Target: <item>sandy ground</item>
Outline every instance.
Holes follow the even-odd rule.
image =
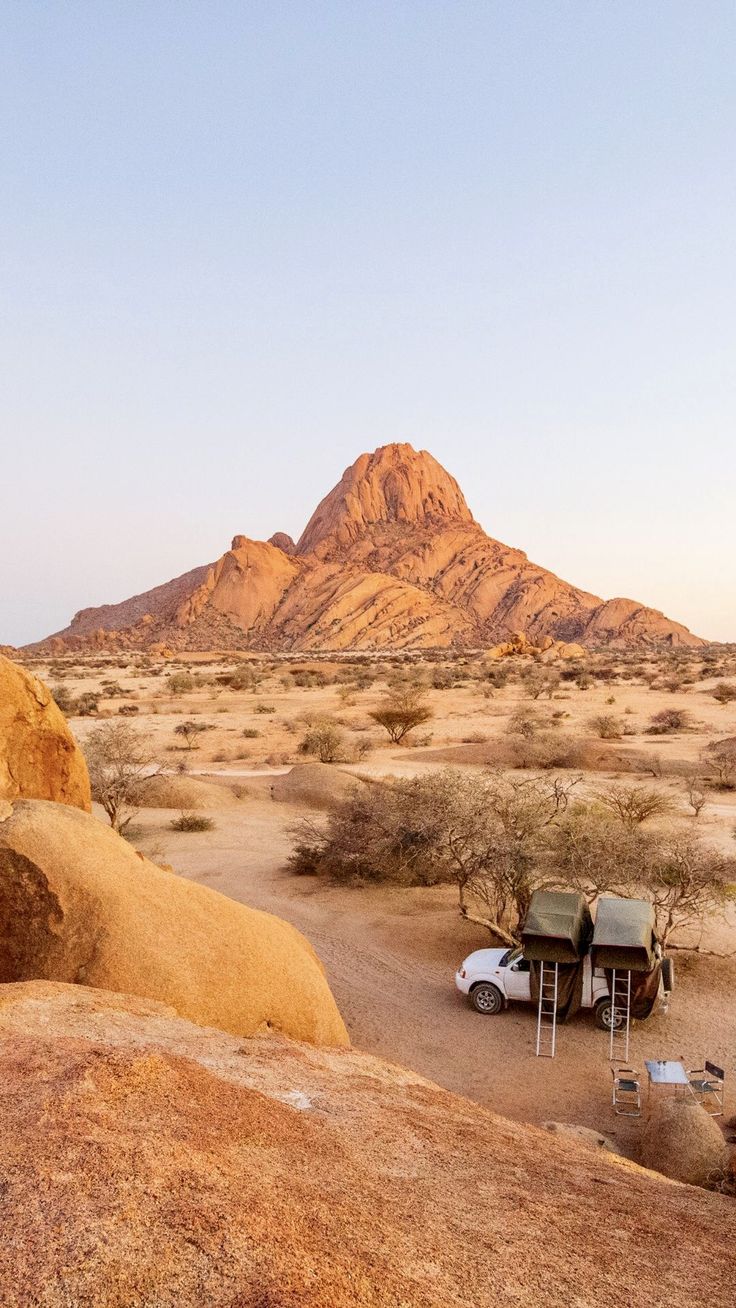
[[[275,668],[255,692],[202,688],[172,696],[163,676],[135,667],[92,667],[78,662],[63,681],[75,695],[114,677],[124,694],[100,699],[101,716],[116,716],[121,702],[139,706],[134,725],[149,737],[159,762],[172,771],[183,758],[191,775],[218,775],[231,786],[243,777],[241,807],[213,812],[214,831],[188,834],[170,830],[171,811],[143,810],[136,821],[141,830],[136,842],[148,855],[227,895],[290,920],[307,935],[319,953],[355,1045],[406,1066],[505,1115],[534,1122],[555,1119],[592,1126],[615,1138],[635,1157],[638,1124],[612,1115],[607,1038],[585,1014],[560,1029],[555,1061],[534,1057],[535,1019],[530,1007],[516,1006],[496,1018],[480,1017],[454,989],[454,969],[468,952],[491,943],[487,933],[458,919],[453,889],[338,888],[285,870],[293,826],[306,811],[271,801],[266,773],[280,773],[298,758],[297,747],[308,716],[329,715],[342,723],[349,749],[367,737],[377,746],[364,760],[347,765],[366,775],[405,775],[442,766],[431,758],[432,751],[504,734],[509,715],[522,705],[545,717],[556,711],[566,714],[558,730],[582,735],[592,714],[606,712],[621,715],[636,732],[622,746],[695,765],[705,744],[736,732],[736,703],[723,708],[710,696],[714,681],[700,681],[676,694],[637,683],[597,685],[585,691],[564,683],[552,698],[530,704],[517,684],[484,697],[477,681],[429,693],[434,715],[421,748],[385,748],[367,714],[385,687],[377,683],[346,700],[336,686],[283,687],[284,665]],[[644,1058],[672,1057],[693,1068],[706,1056],[726,1067],[731,1089],[729,1112],[736,1112],[736,960],[676,954],[677,985],[669,1014],[634,1026],[630,1059],[643,1072]],[[703,836],[733,853],[736,795],[711,791],[697,827]],[[692,713],[692,729],[672,737],[648,737],[644,731],[653,712],[675,705]],[[212,723],[198,750],[182,751],[173,730],[184,714]],[[677,803],[676,825],[692,826],[681,778],[666,775],[656,781]],[[721,951],[736,950],[736,925],[711,931],[708,943]],[[83,739],[99,719],[72,719],[73,730]],[[589,787],[617,774],[613,771],[584,779]],[[54,671],[43,665],[36,670],[54,686]],[[208,676],[233,665],[209,663]],[[260,733],[244,740],[243,729]]]

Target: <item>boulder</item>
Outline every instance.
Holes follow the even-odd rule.
[[[142,856],[104,824],[78,810],[42,801],[18,801],[0,824],[0,982],[42,978],[111,989],[165,1002],[193,1021],[243,1035],[272,1029],[317,1044],[346,1045],[348,1037],[317,957],[305,938],[289,923],[236,902],[208,888],[166,872]]]
[[[0,655],[0,797],[45,799],[90,810],[91,806],[90,785],[85,759],[51,693],[42,682],[23,668]]]
[[[725,1172],[728,1164],[728,1148],[717,1122],[698,1103],[673,1096],[660,1096],[653,1106],[641,1140],[641,1162],[646,1166],[678,1181],[693,1185],[704,1185],[716,1174]]]
[[[0,1047],[3,1227],[0,1257],[3,1308],[434,1308],[519,1308],[523,1305],[647,1308],[687,1302],[688,1308],[723,1308],[732,1302],[736,1205],[720,1196],[671,1184],[627,1162],[504,1119],[397,1067],[352,1051],[320,1050],[273,1037],[244,1040],[190,1025],[159,1004],[85,988],[37,983],[0,988]]]
[[[140,790],[139,803],[141,807],[150,808],[175,809],[185,811],[215,810],[240,807],[240,802],[229,786],[187,775],[177,775],[157,774],[146,779]]]
[[[366,784],[362,779],[345,772],[330,764],[314,763],[296,764],[289,772],[274,778],[271,788],[272,798],[279,802],[302,805],[318,809],[328,809],[343,800],[358,794]]]

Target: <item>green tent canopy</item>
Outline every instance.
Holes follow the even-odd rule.
[[[523,954],[528,960],[574,964],[583,958],[587,950],[592,932],[592,921],[584,896],[576,892],[548,891],[537,890],[533,895],[522,933]]]
[[[591,953],[591,960],[593,967],[641,972],[650,972],[656,961],[654,947],[656,940],[654,911],[651,904],[641,899],[603,898],[598,901]]]

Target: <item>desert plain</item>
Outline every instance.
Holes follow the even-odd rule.
[[[608,1038],[584,1012],[561,1028],[556,1059],[535,1058],[535,1014],[520,1004],[493,1018],[477,1014],[454,988],[454,970],[470,951],[497,943],[485,928],[460,918],[455,887],[331,882],[328,877],[295,875],[288,862],[303,821],[321,826],[345,774],[370,779],[423,776],[451,767],[467,774],[501,766],[516,777],[545,775],[576,782],[575,794],[588,798],[611,784],[642,786],[666,796],[671,811],[651,819],[648,828],[697,833],[703,841],[727,855],[734,853],[736,791],[716,786],[705,761],[713,745],[736,735],[736,702],[716,697],[736,676],[736,655],[731,648],[608,650],[546,665],[523,653],[495,660],[482,651],[303,655],[200,652],[163,656],[131,652],[25,657],[26,667],[51,686],[81,744],[105,721],[128,721],[150,752],[151,794],[125,828],[126,838],[147,857],[245,904],[274,913],[294,924],[316,948],[355,1047],[404,1066],[505,1116],[536,1125],[552,1119],[601,1130],[636,1159],[641,1122],[611,1113]],[[697,928],[673,935],[676,984],[669,1012],[633,1025],[630,1058],[641,1069],[645,1058],[675,1058],[694,1068],[706,1057],[726,1068],[727,1086],[736,1073],[736,915],[729,905]],[[431,717],[396,745],[370,716],[397,678],[421,686]],[[309,729],[327,724],[332,732],[331,762],[303,753]],[[682,725],[652,735],[652,720],[674,709]],[[205,830],[175,830],[171,824],[195,813]],[[190,734],[176,730],[188,722],[200,728]],[[690,801],[693,792],[704,800],[698,812]]]

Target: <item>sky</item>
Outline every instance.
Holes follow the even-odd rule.
[[[587,590],[649,603],[710,639],[736,640],[736,4],[721,0],[167,0],[0,0],[0,643],[19,645],[64,627],[78,608],[124,599],[224,553],[233,535],[299,534],[318,501],[361,452],[395,440],[430,450],[460,482],[475,516],[490,534]]]

